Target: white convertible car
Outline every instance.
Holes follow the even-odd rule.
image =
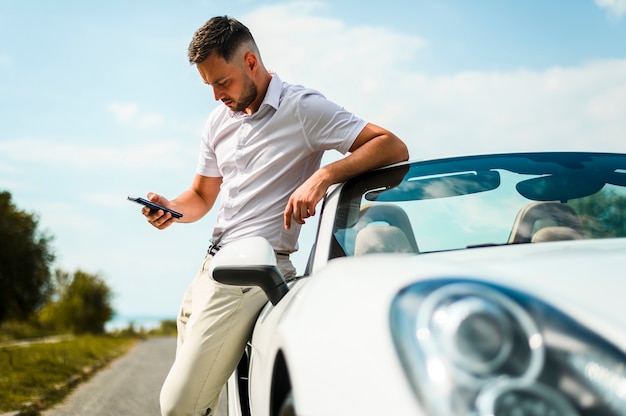
[[[287,285],[276,268],[273,252],[265,240],[254,238],[229,245],[215,256],[214,279],[228,284],[262,286],[270,300],[259,316],[247,353],[228,383],[228,411],[230,416],[474,415],[479,416],[626,415],[626,154],[586,153],[529,153],[461,157],[399,164],[364,174],[333,188],[325,198],[316,239],[305,274]]]

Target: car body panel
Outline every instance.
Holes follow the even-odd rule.
[[[626,352],[626,317],[623,313],[624,294],[615,290],[615,281],[624,275],[621,269],[626,262],[626,242],[622,238],[584,242],[553,242],[542,246],[524,245],[511,252],[503,246],[433,254],[426,256],[415,255],[381,254],[358,258],[345,258],[333,260],[312,279],[304,278],[276,309],[268,306],[260,316],[252,343],[254,355],[266,351],[284,351],[290,369],[295,398],[301,415],[385,414],[391,411],[395,415],[423,414],[423,410],[407,384],[397,381],[405,378],[400,362],[395,357],[395,349],[389,334],[389,311],[392,300],[399,291],[418,280],[461,278],[491,282],[520,290],[534,296],[545,297],[548,293],[553,306],[567,313],[587,327],[594,328],[621,349]],[[252,407],[256,409],[269,409],[270,361],[253,369],[251,375]],[[594,297],[587,296],[585,288],[572,283],[593,275]],[[601,258],[604,265],[601,270],[590,266],[589,258]],[[347,389],[345,385],[359,381],[359,389]],[[389,263],[399,272],[389,273]]]

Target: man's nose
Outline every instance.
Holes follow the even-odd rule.
[[[216,86],[213,86],[214,97],[216,101],[218,101],[225,97],[223,90],[220,88]]]

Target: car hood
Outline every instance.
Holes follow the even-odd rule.
[[[456,278],[473,279],[503,285],[526,293],[541,299],[564,312],[582,324],[598,332],[626,351],[626,316],[623,312],[625,300],[622,288],[626,280],[626,239],[606,239],[600,240],[557,242],[500,246],[415,255],[380,254],[346,258],[330,262],[322,274],[333,279],[333,286],[341,286],[343,280],[353,287],[370,284],[375,288],[369,296],[387,296],[389,302],[402,288],[420,280]]]

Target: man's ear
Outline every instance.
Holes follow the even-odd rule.
[[[244,59],[244,67],[254,73],[257,70],[258,66],[258,59],[255,53],[250,51],[245,54]]]

